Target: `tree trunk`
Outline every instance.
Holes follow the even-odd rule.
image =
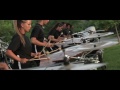
[[[116,34],[117,33],[118,42],[120,45],[120,39],[119,35],[116,24],[115,23]]]

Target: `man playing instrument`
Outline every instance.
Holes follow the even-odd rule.
[[[38,21],[32,30],[30,38],[31,38],[32,48],[32,52],[35,53],[43,54],[46,52],[43,52],[43,47],[52,47],[53,45],[52,44],[45,41],[44,38],[45,40],[44,29],[43,30],[44,25],[45,25],[50,21],[48,20],[38,20]],[[40,65],[40,61],[34,61],[38,64],[36,65],[39,66]]]
[[[62,34],[63,36],[62,32],[63,24],[61,23],[57,23],[50,31],[48,34],[48,39],[52,42],[50,43],[54,43],[61,42],[63,39]],[[54,45],[55,46],[51,48],[54,50],[55,50],[59,48],[58,46]],[[50,52],[51,50],[47,48]],[[51,37],[52,37],[52,38],[51,39]]]

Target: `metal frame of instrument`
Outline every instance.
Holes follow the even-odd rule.
[[[68,60],[72,58],[73,59],[77,59],[73,62],[69,62],[75,65],[82,63],[86,64],[90,63],[88,64],[93,63],[99,63],[98,58],[98,56],[95,60],[95,58],[88,58],[87,55],[88,55],[94,50],[88,50],[87,52],[83,52],[83,54],[81,56],[75,57],[74,56],[72,57],[68,55],[65,54],[65,50],[64,52],[63,50],[64,56],[63,60],[64,59],[66,58]],[[54,67],[63,65],[63,63],[53,63],[45,67],[39,67],[43,70],[48,70],[46,69],[51,70],[53,69],[47,69],[50,67]],[[6,48],[5,47],[5,46],[1,44],[4,44],[9,45],[1,40],[0,43],[0,49],[1,55],[5,55],[5,53],[4,53]],[[82,40],[82,44],[86,43],[90,43],[89,42],[89,37],[85,38],[86,37],[79,37],[80,40]],[[91,36],[90,38],[94,38],[93,37],[97,39],[98,42],[100,42],[100,37],[106,36],[108,35],[100,35],[102,36],[99,35],[97,36],[92,36],[94,37]],[[10,64],[12,63],[12,59],[10,59],[9,63],[7,60],[7,56],[4,56],[7,63],[10,69],[12,69]],[[103,50],[98,48],[99,49],[96,53],[97,55],[101,54],[102,55],[103,54]],[[74,41],[74,37],[72,38],[72,42],[75,46],[76,44]],[[107,64],[105,64],[100,65],[103,66]],[[111,33],[108,33],[109,36]],[[83,69],[85,68],[80,67]],[[80,33],[79,33],[77,34],[82,34]],[[84,42],[85,39],[86,42]],[[96,47],[96,45],[93,46]],[[46,56],[49,57],[49,55]],[[65,70],[70,70],[68,69],[67,69]],[[43,68],[45,69],[42,69]]]

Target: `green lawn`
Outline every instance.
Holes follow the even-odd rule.
[[[103,58],[104,62],[108,63],[107,64],[107,69],[105,70],[120,70],[120,44],[117,45],[104,49],[104,53]]]

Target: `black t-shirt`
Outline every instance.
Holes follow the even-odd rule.
[[[72,35],[73,34],[73,30],[72,29],[68,29],[69,31],[69,35]]]
[[[57,30],[51,30],[48,35],[49,37],[49,35],[53,35],[56,40],[61,34],[61,32]]]
[[[62,30],[64,35],[68,35],[69,31],[68,29],[64,29]]]
[[[18,34],[15,34],[12,39],[8,47],[9,50],[12,50],[15,55],[19,55],[21,58],[25,58],[30,59],[31,57],[31,52],[32,50],[30,41],[28,37],[24,35],[23,36],[25,40],[26,43],[24,47],[23,44],[21,42],[20,38]]]
[[[38,24],[36,24],[31,33],[31,34],[30,38],[35,37],[36,37],[37,40],[41,42],[45,41],[44,40],[44,33],[42,25]],[[40,53],[43,48],[43,46],[40,46],[36,45],[32,44],[32,52],[36,53],[34,52],[36,52],[35,49],[35,45],[38,53],[39,51]]]
[[[31,56],[32,48],[31,43],[28,37],[24,35],[23,36],[25,40],[26,44],[25,42],[25,46],[22,44],[20,38],[18,34],[15,34],[12,39],[8,47],[8,50],[12,50],[15,55],[19,55],[21,59],[22,58],[27,58],[28,59],[33,58]],[[33,66],[31,65],[35,62],[33,60],[32,62],[28,62],[24,64],[21,64],[22,69],[23,68],[28,68]],[[12,66],[13,69],[19,69],[18,66],[18,61],[14,60],[14,64]]]
[[[31,55],[32,48],[31,43],[28,37],[24,35],[23,36],[25,40],[26,44],[25,42],[25,46],[22,44],[20,38],[18,34],[15,34],[12,39],[8,47],[8,50],[12,50],[15,55],[19,55],[21,59],[22,58],[27,58],[28,59],[32,58]],[[34,66],[36,63],[33,61],[31,61],[24,64],[21,64],[21,67],[24,68],[28,68]],[[14,64],[12,66],[13,69],[18,69],[18,61],[14,60]]]
[[[72,35],[73,33],[74,32],[70,29],[63,29],[63,34],[66,35]]]

